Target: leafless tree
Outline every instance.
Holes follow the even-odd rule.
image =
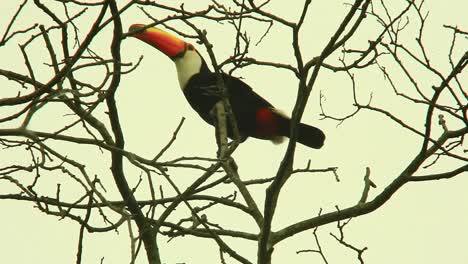
[[[317,231],[322,226],[335,222],[338,234],[331,234],[340,245],[355,252],[360,263],[364,263],[366,247],[360,248],[345,240],[345,228],[351,219],[378,210],[406,183],[434,181],[466,174],[468,167],[464,137],[468,132],[468,95],[463,86],[464,70],[468,60],[466,45],[468,33],[455,25],[442,25],[451,35],[449,50],[445,51],[450,70],[432,60],[425,41],[427,15],[424,0],[414,1],[353,0],[347,4],[347,12],[334,32],[329,32],[329,40],[315,57],[307,58],[300,42],[313,2],[305,0],[297,20],[287,19],[267,11],[271,1],[235,0],[221,2],[213,0],[201,10],[190,10],[183,5],[168,5],[148,0],[131,0],[123,3],[112,0],[81,1],[77,0],[59,0],[53,1],[23,0],[1,33],[0,48],[18,51],[18,58],[10,68],[0,68],[0,75],[8,79],[7,86],[2,87],[0,102],[0,140],[2,156],[0,180],[12,184],[16,189],[7,188],[0,192],[0,199],[32,203],[43,213],[73,220],[80,226],[76,263],[81,263],[85,232],[110,232],[122,228],[129,228],[132,264],[144,247],[148,263],[164,263],[157,247],[163,237],[180,240],[189,235],[214,240],[219,247],[220,263],[227,263],[226,255],[240,263],[271,263],[275,245],[301,232],[311,230],[316,248],[297,250],[298,254],[308,252],[319,254],[324,263],[329,263]],[[209,56],[209,62],[216,73],[225,72],[235,75],[237,70],[247,67],[273,67],[293,74],[296,78],[296,100],[292,114],[291,137],[275,177],[244,181],[232,156],[239,144],[238,139],[228,143],[225,126],[237,126],[225,117],[232,114],[227,98],[216,109],[219,150],[210,158],[184,156],[167,161],[162,156],[173,144],[184,123],[183,118],[167,145],[149,157],[125,146],[124,128],[116,102],[118,89],[122,89],[121,80],[132,74],[142,58],[123,61],[120,46],[131,34],[122,25],[122,18],[132,11],[153,22],[147,26],[163,27],[186,38],[196,40]],[[352,206],[316,214],[277,230],[271,229],[279,196],[294,174],[326,172],[339,179],[336,167],[314,168],[311,161],[305,168],[294,168],[294,156],[296,149],[297,125],[303,115],[312,90],[319,89],[316,84],[322,70],[349,77],[353,112],[341,115],[329,107],[324,95],[320,99],[321,117],[338,123],[349,122],[365,111],[388,118],[396,125],[418,136],[419,140],[413,143],[420,149],[389,185],[376,187],[370,167],[365,173],[361,198]],[[386,82],[380,85],[392,89],[393,95],[407,105],[416,105],[424,109],[424,119],[412,124],[405,116],[400,116],[390,107],[372,101],[378,89],[367,94],[360,89],[359,77],[376,72],[385,77]],[[296,58],[291,64],[263,60],[248,55],[251,44],[259,45],[274,26],[290,33],[292,45],[280,48],[291,50]],[[223,43],[211,43],[205,24],[223,22],[233,26],[235,44],[231,54],[223,56],[213,53],[213,46]],[[235,214],[250,217],[255,224],[255,232],[225,228],[222,221],[212,222],[205,211],[213,207],[235,209]],[[257,242],[257,259],[245,256],[233,248],[226,237]],[[184,168],[198,172],[198,177],[183,189],[170,168]],[[25,25],[22,14],[27,7],[46,16],[48,21]],[[352,40],[359,37],[359,29],[368,24],[375,24],[374,32],[365,45],[355,44]],[[262,25],[266,31],[257,38],[259,43],[252,43],[248,23]],[[265,196],[263,201],[255,200],[250,187],[254,184],[264,186]],[[95,170],[87,161],[90,155],[102,161],[109,170]],[[54,119],[54,125],[34,129],[32,124],[36,120]],[[212,191],[229,185],[233,192],[227,196],[213,195]],[[49,175],[63,175],[63,180],[51,190],[40,186],[56,182]],[[142,172],[139,178],[130,180],[129,165]],[[107,50],[95,50],[97,42],[107,44]],[[116,187],[121,195],[117,199],[108,190]],[[174,214],[177,208],[188,209],[186,215]],[[64,186],[73,186],[74,193],[62,192]],[[176,195],[165,198],[163,190],[170,190]],[[155,12],[165,12],[165,17],[155,19]],[[415,39],[400,37],[408,32],[415,35]],[[143,189],[150,197],[137,197]],[[111,38],[101,38],[107,32],[112,31]],[[225,90],[220,77],[219,88]],[[421,70],[427,78],[419,78]]]

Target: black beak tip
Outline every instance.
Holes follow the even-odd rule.
[[[144,32],[145,31],[141,29],[145,27],[145,25],[141,24],[134,24],[129,27],[129,32],[127,32],[131,35]]]

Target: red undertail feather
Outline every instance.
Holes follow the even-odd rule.
[[[258,109],[256,113],[256,129],[255,133],[258,138],[270,139],[273,137],[278,135],[278,121],[276,116],[269,107],[265,107]]]

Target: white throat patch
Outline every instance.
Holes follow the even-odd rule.
[[[175,60],[176,67],[180,86],[182,90],[185,88],[188,82],[192,76],[200,72],[200,70],[202,63],[202,59],[198,53],[194,50],[187,50],[183,57],[177,58]]]

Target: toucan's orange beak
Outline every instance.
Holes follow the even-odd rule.
[[[177,57],[184,52],[186,47],[186,43],[182,40],[169,33],[157,28],[152,27],[142,30],[140,30],[146,26],[143,24],[132,24],[129,29],[131,36],[135,37],[147,43],[156,48],[165,54],[172,59]]]

